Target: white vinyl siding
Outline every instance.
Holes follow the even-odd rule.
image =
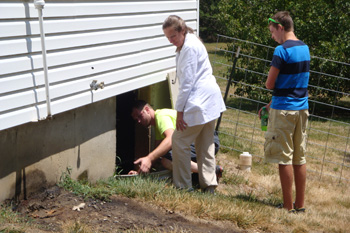
[[[159,0],[149,1],[60,1],[46,1],[43,11],[45,36],[47,55],[48,74],[52,115],[56,114],[101,100],[115,96],[122,93],[165,80],[167,74],[175,69],[175,48],[166,40],[161,27],[164,20],[169,14],[176,14],[183,18],[189,26],[196,30],[198,26],[198,1],[191,0],[175,1],[163,1]],[[0,130],[33,121],[45,119],[47,115],[46,97],[40,34],[38,19],[38,12],[34,5],[33,1],[0,1]],[[91,90],[90,85],[94,79],[105,84],[104,89]]]

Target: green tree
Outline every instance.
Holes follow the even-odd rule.
[[[350,0],[314,0],[306,1],[302,0],[292,1],[270,0],[271,1],[259,0],[219,0],[214,2],[213,0],[202,0],[200,7],[200,34],[203,40],[207,42],[212,42],[216,40],[215,34],[220,34],[274,47],[278,44],[271,37],[268,28],[268,18],[274,15],[277,11],[286,10],[290,12],[294,21],[296,35],[308,45],[312,56],[319,57],[342,62],[350,63],[350,13]],[[309,92],[315,100],[333,102],[338,100],[342,97],[342,93],[350,93],[350,66],[337,63],[331,63],[324,60],[314,59],[311,64],[311,69],[317,70],[327,74],[332,74],[343,77],[343,80],[327,77],[322,77],[322,75],[311,75],[310,80],[311,85],[326,87],[338,92],[322,90],[315,88],[310,88]],[[254,89],[254,85],[260,86],[264,85],[264,81],[256,75],[252,74],[248,76],[246,72],[238,71],[237,74],[236,94],[244,94],[251,97],[263,94],[256,89]],[[257,72],[263,72],[267,74],[266,63],[252,62],[242,60],[239,65],[245,69],[250,69]],[[258,57],[264,57],[266,52],[259,47],[241,48],[245,51],[254,49],[251,53]],[[239,83],[245,81],[252,85],[244,88]]]

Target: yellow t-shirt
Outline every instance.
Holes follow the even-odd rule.
[[[177,114],[176,110],[170,109],[160,109],[155,111],[155,140],[162,140],[166,137],[163,135],[164,131],[165,131],[170,128],[175,130],[176,126],[176,120]]]

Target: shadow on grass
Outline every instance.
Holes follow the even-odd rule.
[[[273,207],[277,207],[276,208],[283,202],[278,198],[270,197],[267,199],[262,200],[258,199],[252,192],[248,194],[239,194],[234,197],[240,200],[252,203],[256,203]]]

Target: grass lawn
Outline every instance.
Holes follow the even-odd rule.
[[[323,135],[317,130],[330,128],[330,123],[326,121],[311,122],[313,129],[309,131],[309,144],[308,171],[306,193],[306,214],[288,214],[285,210],[274,207],[282,202],[282,197],[277,165],[267,164],[263,161],[263,151],[264,135],[259,128],[259,121],[256,115],[256,108],[253,107],[243,112],[233,108],[226,111],[220,128],[221,132],[220,137],[222,146],[217,156],[217,163],[224,167],[224,174],[216,191],[216,195],[204,194],[198,190],[190,193],[176,189],[167,182],[140,176],[128,179],[119,179],[111,178],[93,185],[72,180],[66,175],[60,184],[62,187],[84,197],[88,197],[106,201],[113,195],[119,195],[134,199],[140,202],[145,202],[193,218],[198,218],[204,220],[216,221],[220,224],[232,224],[248,232],[349,232],[350,212],[350,187],[349,182],[338,179],[340,171],[344,177],[350,178],[350,169],[339,165],[348,157],[333,148],[344,148],[347,144],[342,141],[342,136],[348,133],[343,124],[332,124],[332,132],[338,132],[339,137]],[[244,172],[238,169],[240,151],[248,151],[254,155],[252,168],[251,172]],[[20,219],[8,208],[0,207],[0,224],[6,222],[23,222],[25,230],[25,221]],[[215,54],[216,43],[206,44],[211,60],[215,59],[222,63],[227,63],[223,55]],[[214,70],[217,77],[226,72],[227,66],[214,65]],[[221,78],[218,82],[223,91],[226,86],[226,80]],[[320,176],[321,172],[328,173],[333,176]],[[318,145],[328,143],[328,149]],[[231,100],[232,106],[241,104]],[[323,162],[326,160],[333,161],[328,163]],[[218,46],[224,47],[225,43]]]

